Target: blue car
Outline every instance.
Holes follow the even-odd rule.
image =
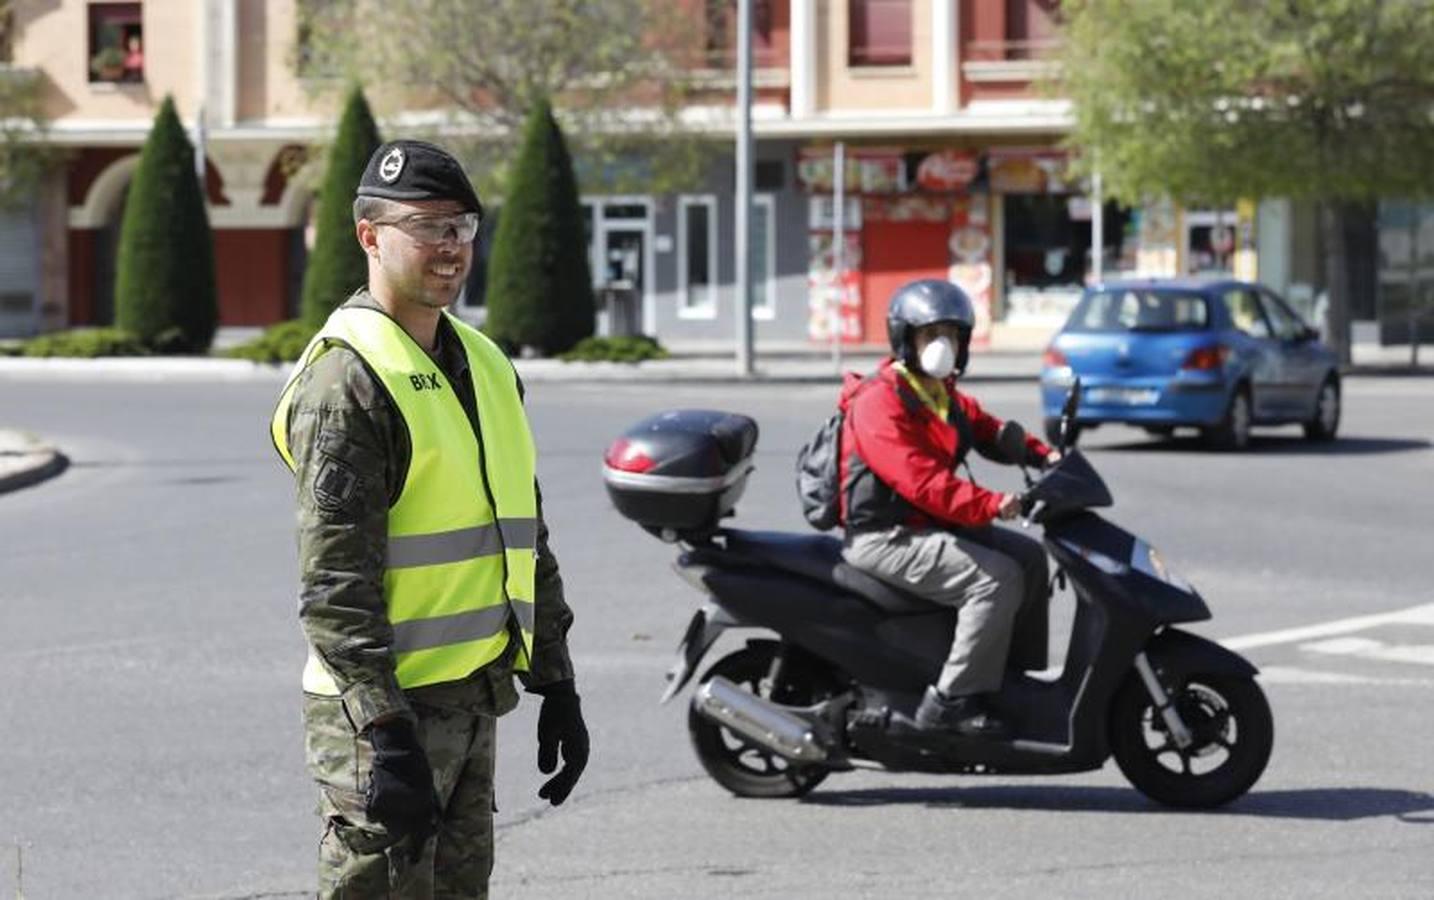
[[[1089,287],[1043,356],[1041,386],[1046,434],[1054,443],[1063,402],[1074,379],[1079,376],[1082,391],[1075,430],[1112,422],[1137,425],[1157,435],[1168,435],[1178,427],[1196,426],[1214,447],[1238,450],[1248,445],[1252,425],[1301,423],[1309,440],[1333,440],[1340,420],[1341,394],[1337,357],[1279,296],[1261,285],[1235,280],[1147,279],[1113,281]]]

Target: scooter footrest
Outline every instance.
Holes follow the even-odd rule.
[[[1012,749],[1026,753],[1056,757],[1065,756],[1071,752],[1071,746],[1064,744],[1016,739],[1010,742]]]
[[[891,713],[888,707],[875,708],[864,708],[854,711],[849,715],[848,724],[850,728],[883,730],[887,728]]]

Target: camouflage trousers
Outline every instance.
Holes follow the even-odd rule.
[[[370,775],[372,749],[367,739],[356,733],[340,699],[306,695],[304,712],[308,766],[320,789],[319,811],[325,825],[319,848],[319,897],[338,900],[460,898],[486,898],[493,861],[494,770],[496,722],[495,717],[415,705],[417,732],[434,773],[436,791],[443,808],[437,836],[429,840],[416,861],[411,861],[412,848],[407,838],[397,838],[364,815],[364,794]]]

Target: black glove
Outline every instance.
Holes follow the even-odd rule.
[[[406,719],[395,719],[369,727],[368,736],[374,750],[370,779],[365,795],[366,813],[369,818],[381,824],[397,838],[409,837],[411,858],[416,860],[422,853],[427,840],[436,832],[438,805],[432,772],[424,750],[418,740],[412,723]]]
[[[544,687],[542,691],[544,699],[540,711],[538,725],[538,763],[540,771],[545,774],[553,772],[556,767],[560,750],[563,763],[562,769],[539,788],[538,796],[549,801],[554,806],[561,805],[568,797],[587,764],[590,746],[588,733],[581,713],[580,702],[572,680]]]

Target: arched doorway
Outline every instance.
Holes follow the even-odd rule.
[[[71,275],[80,293],[74,300],[82,307],[88,307],[87,314],[81,313],[80,323],[111,326],[115,321],[114,289],[120,231],[129,188],[140,158],[137,152],[111,161],[91,183],[80,208],[71,212],[70,223],[73,235],[72,248],[82,255],[71,260]]]
[[[93,299],[95,316],[94,324],[102,326],[114,325],[115,319],[115,281],[117,273],[118,247],[122,222],[129,189],[128,181],[121,190],[118,200],[106,222],[95,232],[95,274]]]

